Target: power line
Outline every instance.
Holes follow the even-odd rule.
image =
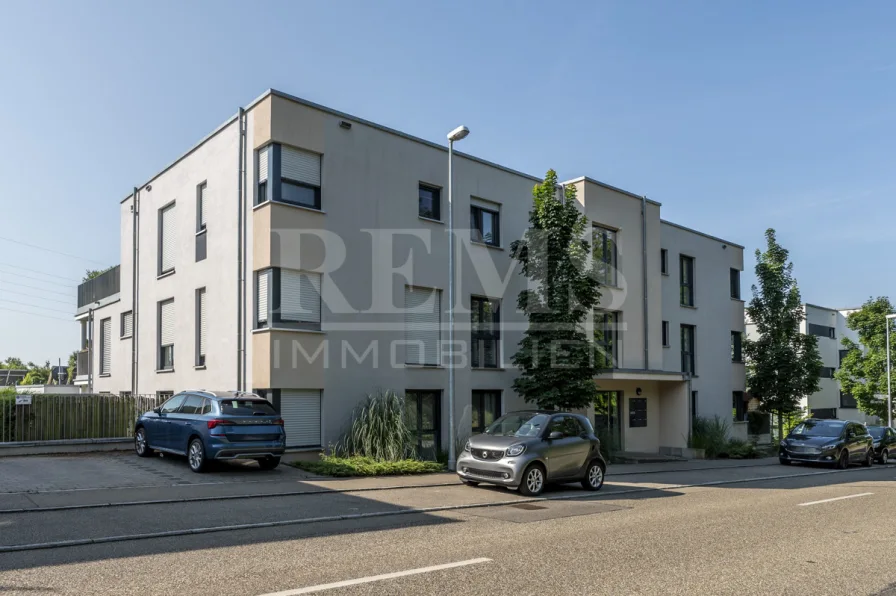
[[[73,288],[77,286],[70,284],[66,284],[43,279],[22,274],[13,272],[0,270],[0,276],[4,275],[12,275],[32,280],[38,281],[42,283],[46,283],[60,286]]]
[[[60,303],[63,304],[69,305],[73,304],[71,300],[65,301],[51,298],[47,298],[39,296],[34,296],[34,295],[21,292],[17,292],[12,290],[5,289],[3,293],[15,294],[31,298]]]
[[[51,274],[40,271],[37,271],[30,268],[12,264],[0,262],[0,266],[12,267],[17,269],[21,269],[33,273],[52,277],[56,277],[63,280],[76,282],[77,283],[81,283],[82,280],[60,276],[56,274]]]
[[[3,280],[3,283],[8,284],[24,287],[41,291],[61,295],[66,296],[70,296],[70,292],[61,292],[47,289],[39,287],[31,286],[26,284],[22,284],[15,282]]]
[[[59,312],[67,314],[72,313],[69,311],[42,306],[37,306],[32,304],[26,303],[10,300],[4,299],[0,299],[0,302],[6,302],[14,304],[32,307],[52,311]]]
[[[35,313],[13,309],[2,307],[0,307],[0,310],[30,315],[32,316],[62,321],[71,322],[77,322],[73,319],[68,319]]]
[[[96,260],[78,256],[47,248],[0,236],[0,239],[5,241],[36,249],[41,250],[84,261],[96,263],[101,265],[104,263]]]

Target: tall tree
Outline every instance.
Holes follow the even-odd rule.
[[[522,291],[518,298],[518,308],[527,314],[529,325],[512,361],[522,372],[514,382],[514,389],[526,400],[544,408],[576,409],[586,407],[598,396],[594,378],[598,370],[593,339],[586,334],[583,323],[586,317],[601,300],[595,264],[589,253],[589,244],[585,237],[588,221],[579,210],[574,186],[567,186],[561,198],[558,192],[557,174],[550,169],[542,182],[533,188],[533,207],[529,215],[530,227],[523,239],[511,243],[511,256],[521,264],[521,273],[529,279],[529,289]]]
[[[757,261],[755,272],[758,284],[752,286],[753,297],[746,309],[750,322],[756,326],[758,338],[746,340],[744,347],[747,364],[747,385],[751,393],[759,399],[761,410],[777,415],[779,432],[783,427],[783,419],[799,411],[801,399],[818,390],[821,363],[816,336],[801,333],[800,326],[805,317],[797,282],[793,275],[793,265],[789,260],[789,252],[778,243],[774,229],[768,229],[765,234],[767,245],[766,252],[755,251]]]
[[[834,376],[840,383],[841,390],[852,395],[863,412],[887,419],[887,401],[878,397],[887,395],[886,344],[886,315],[894,313],[894,307],[887,296],[868,299],[861,308],[847,316],[847,326],[858,333],[859,344],[844,336],[840,343],[847,352]],[[896,341],[895,335],[891,339],[891,366],[896,364],[896,352],[893,345]]]
[[[23,369],[27,368],[25,364],[21,359],[14,357],[9,357],[4,361],[0,363],[0,369]]]

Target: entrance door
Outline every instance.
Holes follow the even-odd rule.
[[[595,414],[594,421],[595,433],[601,442],[602,451],[606,454],[622,450],[622,404],[623,396],[621,391],[600,391],[594,403]]]
[[[440,391],[424,391],[416,390],[405,392],[405,414],[406,422],[415,436],[417,455],[420,459],[437,460],[440,448]]]

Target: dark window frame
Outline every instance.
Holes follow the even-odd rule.
[[[281,277],[283,267],[269,267],[255,272],[254,291],[255,301],[253,318],[255,329],[291,329],[315,331],[321,331],[324,314],[322,295],[318,295],[319,301],[320,322],[284,320],[281,311],[282,289]],[[258,308],[259,274],[270,271],[268,283],[267,319],[264,323],[258,319]],[[323,282],[323,276],[317,272],[302,270],[288,269],[310,275],[321,275],[321,285]]]
[[[120,339],[125,339],[133,337],[134,327],[133,310],[129,310],[121,313],[120,318]],[[131,333],[127,335],[125,333],[125,319],[127,315],[131,315]]]
[[[424,435],[433,435],[433,449],[436,457],[441,450],[442,441],[441,436],[441,423],[442,391],[439,389],[412,389],[405,391],[405,401],[413,399],[416,406],[416,412],[417,426],[411,429],[414,439],[414,444],[418,451],[418,456],[422,458],[422,452],[423,448],[422,444]],[[434,396],[433,413],[433,426],[425,428],[422,426],[423,420],[423,400],[430,394]]]
[[[667,276],[669,275],[668,268],[668,253],[667,249],[661,249],[661,274]]]
[[[811,335],[824,338],[836,339],[836,328],[831,326],[823,325],[812,323],[807,323],[807,332]]]
[[[418,182],[418,216],[424,219],[441,222],[441,187],[422,182]],[[423,210],[421,193],[425,191],[430,192],[433,205],[432,215],[425,215]]]
[[[501,247],[500,240],[501,235],[500,230],[500,211],[492,209],[479,205],[471,204],[470,208],[471,228],[471,238],[473,242],[495,247]],[[494,233],[491,241],[487,240],[484,235],[483,222],[483,213],[489,213],[493,218],[493,223]],[[474,236],[477,231],[479,235],[479,239]]]
[[[740,270],[734,268],[730,268],[729,276],[730,292],[730,297],[733,299],[741,300]]]
[[[692,325],[680,324],[681,338],[681,360],[682,372],[694,376],[696,373],[695,341],[696,343],[696,326]],[[686,337],[689,341],[688,350],[685,350],[685,341]]]
[[[665,320],[662,323],[662,347],[667,348],[671,347],[670,334],[670,322]]]
[[[202,223],[202,215],[206,208],[202,199],[202,191],[208,187],[206,180],[196,186],[196,230],[197,234],[204,233],[207,229],[207,225]]]
[[[486,423],[486,397],[494,397],[494,403],[495,409],[492,413],[492,422],[502,415],[502,408],[503,396],[501,390],[490,390],[479,389],[472,390],[471,401],[471,421],[473,434],[482,434],[490,423]],[[478,418],[479,424],[474,423],[476,418]]]
[[[688,255],[680,254],[680,302],[681,306],[690,307],[695,307],[695,258]]]
[[[743,363],[743,332],[731,330],[731,361],[735,363]]]
[[[157,214],[157,277],[176,272],[176,265],[168,269],[163,269],[163,241],[165,232],[163,224],[163,212],[170,208],[176,209],[176,200],[173,200],[159,208]],[[174,234],[176,230],[171,232]]]
[[[472,295],[471,301],[471,368],[489,368],[493,369],[500,368],[502,363],[501,352],[500,300],[492,299],[482,296]],[[473,313],[478,314],[479,321],[485,321],[485,307],[487,302],[492,308],[492,330],[477,328],[473,320]],[[485,342],[494,342],[495,363],[485,362]]]
[[[834,379],[834,375],[836,371],[835,367],[822,366],[820,369],[819,378]]]
[[[163,305],[174,302],[174,297],[163,300],[157,302],[157,343],[158,347],[157,354],[157,370],[162,371],[174,370],[174,348],[175,344],[161,344],[162,326],[161,314]]]
[[[596,263],[602,263],[602,267],[597,267],[598,282],[608,287],[617,287],[618,283],[618,230],[596,223],[592,221],[592,256]],[[596,256],[596,248],[598,240],[600,244],[600,256]]]
[[[747,404],[744,400],[744,391],[733,391],[732,394],[733,420],[737,422],[743,422],[747,420],[747,413],[748,411]]]
[[[321,187],[283,177],[280,178],[280,195],[277,201],[282,203],[320,211],[322,209],[321,204]],[[289,200],[284,197],[283,186],[291,186],[311,190],[313,194],[313,204],[296,200]]]
[[[857,409],[858,407],[857,402],[853,396],[847,392],[841,389],[839,392],[839,398],[840,408],[849,409]]]

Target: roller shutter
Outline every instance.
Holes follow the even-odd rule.
[[[282,321],[297,322],[320,323],[321,319],[321,276],[317,273],[309,273],[283,269],[280,274],[281,296],[280,312]]]
[[[316,447],[321,445],[321,392],[317,390],[291,390],[281,389],[280,413],[283,420],[287,447]]]
[[[319,187],[321,184],[321,155],[284,146],[281,149],[281,177],[310,185]]]
[[[111,352],[111,318],[108,318],[101,321],[101,353],[100,374],[110,374]]]
[[[405,286],[405,338],[407,342],[406,349],[406,363],[422,365],[440,365],[440,319],[441,311],[439,290],[409,286]]]
[[[175,268],[175,259],[176,221],[175,217],[176,213],[174,204],[167,206],[161,210],[160,223],[161,228],[160,233],[161,256],[160,259],[160,274]]]
[[[174,301],[170,300],[161,304],[160,309],[160,346],[173,345],[175,336],[174,317]]]

